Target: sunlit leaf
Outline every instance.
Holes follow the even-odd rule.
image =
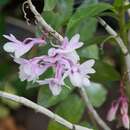
[[[78,9],[71,18],[68,24],[67,28],[67,32],[69,32],[73,27],[78,25],[80,22],[89,17],[93,17],[99,15],[101,15],[99,14],[106,10],[114,8],[109,4],[105,3],[98,3],[96,4],[91,4],[89,5],[85,4],[80,8],[78,8]]]
[[[96,18],[91,18],[93,17],[85,19],[84,20],[80,22],[77,26],[75,26],[72,28],[67,32],[67,36],[72,37],[74,34],[79,33],[81,37],[80,39],[83,41],[89,42],[89,41],[93,36],[96,30],[97,26],[97,22]]]
[[[96,83],[91,83],[91,85],[87,87],[86,86],[86,90],[91,102],[95,107],[99,107],[103,104],[106,99],[107,92],[105,88],[100,84]]]

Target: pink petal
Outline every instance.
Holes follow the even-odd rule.
[[[74,73],[69,75],[69,78],[73,86],[78,87],[82,87],[82,79],[81,75],[77,72]]]
[[[76,34],[71,38],[70,43],[72,44],[77,43],[79,41],[80,35],[78,34]]]
[[[107,115],[107,120],[110,121],[114,120],[116,116],[117,110],[119,106],[118,102],[117,104],[113,104],[109,111]]]
[[[130,128],[130,124],[128,115],[126,114],[122,116],[122,120],[123,126],[127,129],[129,129]]]
[[[53,95],[55,96],[59,95],[62,89],[62,88],[59,84],[55,84],[52,82],[50,82],[49,85],[49,87]]]
[[[85,74],[94,73],[95,73],[95,70],[92,68],[95,63],[95,60],[89,60],[85,62],[80,65],[80,69],[81,73],[85,75]]]
[[[29,51],[33,46],[33,44],[30,44],[26,45],[21,45],[19,46],[18,44],[18,47],[15,52],[15,57],[18,58],[20,57]]]
[[[3,47],[3,49],[7,52],[12,52],[13,53],[16,49],[16,44],[15,44],[11,42],[7,42]]]

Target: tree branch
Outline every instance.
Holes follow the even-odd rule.
[[[0,91],[0,97],[1,97],[12,100],[13,101],[20,103],[30,108],[34,109],[34,110],[43,114],[54,120],[59,123],[72,130],[93,130],[88,128],[87,128],[74,124],[71,123],[58,115],[54,113],[46,108],[39,105],[23,97],[18,96],[5,92]]]
[[[35,16],[35,17],[38,22],[39,23],[40,23],[43,28],[54,37],[61,42],[63,41],[63,37],[57,32],[49,25],[48,25],[44,19],[42,17],[37,11],[35,7],[32,3],[31,0],[27,0],[28,3],[31,10]]]
[[[93,107],[90,101],[89,100],[87,93],[84,87],[82,87],[81,90],[81,94],[85,102],[90,113],[91,113],[98,124],[99,126],[105,130],[111,130],[103,120],[102,120]]]
[[[27,1],[29,5],[31,10],[35,16],[36,20],[40,23],[42,27],[54,37],[61,42],[63,41],[63,37],[57,32],[49,25],[46,23],[46,22],[37,11],[35,7],[32,3],[31,0],[27,0]],[[83,90],[82,88],[81,92],[83,96],[84,94],[84,97],[85,101],[89,101],[85,103],[87,104],[86,105],[90,111],[93,111],[92,116],[93,114],[93,117],[103,129],[106,130],[111,130],[107,125],[103,125],[106,123],[102,123],[104,122],[100,117],[96,111],[94,109],[92,105],[89,104],[91,104],[87,96]],[[99,122],[103,122],[101,123],[99,123]],[[98,120],[97,118],[98,116]],[[81,128],[80,130],[82,130]]]
[[[129,72],[130,70],[130,55],[128,50],[126,46],[121,38],[116,32],[116,31],[113,30],[103,19],[99,18],[98,19],[99,23],[103,26],[110,35],[114,37],[117,43],[121,49],[122,53],[124,54],[127,68],[127,72]],[[128,73],[128,76],[130,82],[130,73]]]

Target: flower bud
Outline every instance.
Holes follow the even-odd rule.
[[[123,101],[121,107],[121,112],[122,116],[123,114],[127,114],[128,112],[128,105],[127,101]]]
[[[125,128],[128,129],[130,128],[129,123],[129,118],[127,114],[124,114],[122,117],[122,123]]]
[[[112,104],[112,106],[109,111],[107,115],[107,120],[110,121],[114,120],[116,116],[117,111],[119,104],[117,102],[116,104]]]

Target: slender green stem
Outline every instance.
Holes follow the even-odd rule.
[[[119,28],[120,28],[119,32],[121,37],[125,44],[127,44],[128,43],[127,34],[125,27],[126,21],[125,20],[125,16],[124,3],[121,8],[119,10],[119,15],[118,13],[119,17]]]

